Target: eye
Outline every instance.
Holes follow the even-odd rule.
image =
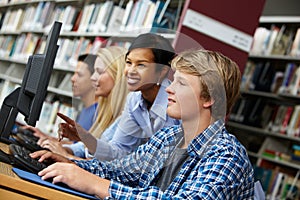
[[[178,82],[179,84],[184,86],[185,85],[186,85],[183,81],[179,80]]]
[[[146,67],[146,65],[141,63],[137,65],[139,66],[138,67],[142,68]]]
[[[100,75],[104,72],[101,70],[103,69],[97,68],[97,70],[96,70],[99,75],[100,73]]]
[[[126,65],[131,65],[132,64],[131,61],[126,60]]]

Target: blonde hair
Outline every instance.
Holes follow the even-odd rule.
[[[200,78],[201,89],[202,87],[201,97],[207,100],[213,100],[214,102],[212,108],[212,116],[216,119],[223,118],[230,113],[233,105],[240,94],[239,91],[241,78],[241,74],[238,65],[233,61],[219,52],[215,52],[201,49],[202,50],[190,50],[182,52],[178,56],[173,59],[171,64],[173,69],[177,70],[181,72],[201,77]]]
[[[124,106],[128,92],[126,79],[124,75],[125,61],[125,55],[128,50],[122,47],[113,46],[104,48],[100,48],[97,55],[103,62],[107,67],[107,71],[113,79],[115,84],[113,88],[107,97],[99,97],[98,102],[97,117],[94,123],[90,129],[90,133],[96,138],[100,138],[104,130],[110,126],[118,116],[120,116]]]

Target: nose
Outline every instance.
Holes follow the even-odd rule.
[[[137,72],[136,67],[135,65],[130,65],[128,66],[127,64],[126,69],[125,71],[130,74],[133,74]]]
[[[169,94],[174,94],[173,85],[173,83],[172,83],[164,90]]]
[[[74,84],[75,80],[75,73],[71,78],[71,82],[73,82]]]
[[[96,73],[93,73],[90,78],[91,81],[96,81],[97,80],[96,75]]]

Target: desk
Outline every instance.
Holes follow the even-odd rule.
[[[31,199],[51,199],[64,200],[68,199],[73,200],[81,200],[85,198],[83,198],[57,190],[36,184],[20,179],[12,170],[12,166],[2,162],[0,162],[0,199],[20,199],[24,200]],[[3,151],[8,152],[8,145],[0,143],[0,147]]]

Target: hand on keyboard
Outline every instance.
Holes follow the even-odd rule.
[[[36,174],[40,171],[48,166],[49,165],[44,162],[40,162],[36,159],[32,158],[29,154],[31,153],[29,150],[24,147],[14,144],[10,144],[9,146],[10,154],[14,157],[15,163],[15,167],[19,167],[24,169],[28,171]]]
[[[38,138],[33,135],[31,136],[20,133],[17,133],[15,139],[16,137],[16,139],[22,146],[26,148],[32,152],[40,150],[45,150],[47,149],[43,148],[37,144]]]

